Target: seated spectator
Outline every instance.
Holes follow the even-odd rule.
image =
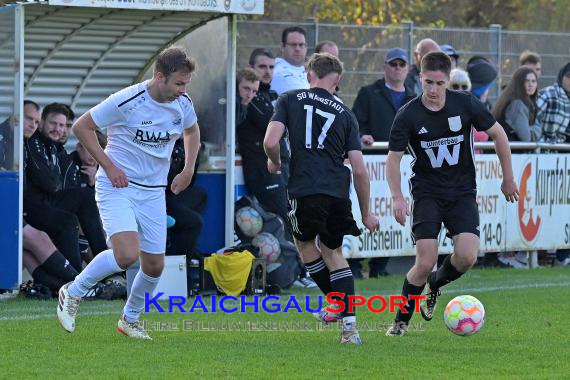
[[[24,208],[27,222],[36,228],[46,232],[56,242],[56,246],[64,253],[73,251],[71,244],[78,247],[78,242],[63,242],[58,240],[52,229],[54,225],[61,225],[67,223],[80,224],[94,255],[108,248],[107,246],[92,188],[62,189],[61,167],[57,152],[57,142],[60,138],[62,129],[66,128],[68,109],[63,104],[53,103],[44,108],[39,130],[32,135],[24,145],[27,152],[27,161],[25,173],[27,181],[26,190],[24,194]],[[76,270],[81,270],[80,259],[68,258]],[[64,250],[59,244],[67,244],[68,248]]]
[[[23,265],[32,276],[35,282],[49,287],[53,294],[57,294],[60,287],[69,282],[74,280],[78,272],[55,246],[49,237],[45,232],[38,230],[27,224],[25,224],[22,230],[23,248]]]
[[[40,107],[34,102],[25,100],[24,105],[24,174],[23,178],[24,198],[24,216],[31,225],[46,232],[64,256],[78,272],[81,268],[81,259],[79,251],[78,240],[79,227],[77,218],[73,215],[61,210],[46,207],[34,190],[30,190],[30,182],[27,175],[41,165],[29,154],[34,150],[42,157],[46,152],[39,140],[37,132],[40,122]],[[52,177],[44,174],[46,178],[45,182],[40,180],[39,185],[31,185],[39,188],[57,186],[52,184]]]
[[[488,99],[488,94],[491,87],[498,75],[498,72],[495,66],[485,58],[480,56],[476,56],[471,58],[468,62],[466,71],[469,75],[472,86],[471,93],[479,99],[483,103],[484,103],[489,110],[491,109],[491,105]]]
[[[535,71],[529,67],[521,67],[515,71],[509,84],[501,94],[492,110],[493,115],[503,127],[510,141],[538,141],[542,133],[540,125],[536,124],[536,107],[537,85],[537,77]]]
[[[76,117],[74,112],[69,105],[63,105],[67,108],[68,112],[68,116],[69,115],[66,121],[66,127],[61,130],[61,135],[57,142],[56,143],[58,148],[58,152],[64,150],[64,147],[68,140],[70,135],[72,134],[72,129],[73,123]]]
[[[93,188],[95,184],[95,175],[98,168],[98,164],[88,151],[83,146],[79,141],[76,145],[76,150],[69,154],[63,155],[59,154],[62,179],[62,189],[84,188],[87,187]],[[98,129],[96,133],[99,142],[102,148],[105,149],[107,141],[105,136]]]
[[[169,230],[169,243],[166,250],[166,255],[185,255],[190,257],[194,257],[198,256],[196,245],[203,226],[203,219],[202,215],[207,205],[207,193],[205,189],[194,185],[199,164],[197,159],[195,164],[193,176],[189,186],[184,190],[178,194],[171,193],[171,185],[173,180],[177,174],[181,172],[185,164],[185,155],[183,139],[181,138],[176,141],[171,157],[170,168],[168,175],[168,184],[166,190],[166,206],[167,214],[174,219],[174,224]]]

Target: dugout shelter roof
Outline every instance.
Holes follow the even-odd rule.
[[[24,98],[29,98],[43,105],[53,102],[69,103],[79,116],[112,93],[131,84],[140,81],[160,51],[211,20],[231,14],[242,13],[263,13],[263,0],[237,1],[208,0],[204,1],[184,0],[169,1],[135,0],[52,0],[24,2]]]

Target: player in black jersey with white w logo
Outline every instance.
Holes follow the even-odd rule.
[[[289,215],[296,244],[308,271],[323,293],[338,292],[345,294],[344,301],[348,306],[348,296],[354,295],[354,282],[351,270],[339,249],[344,235],[359,236],[360,232],[352,216],[349,194],[350,182],[350,170],[344,166],[344,160],[347,155],[350,162],[364,226],[374,232],[379,226],[378,218],[369,213],[369,177],[363,161],[357,121],[349,108],[334,98],[333,94],[341,78],[342,64],[337,58],[327,53],[313,55],[308,63],[308,78],[311,89],[295,90],[284,93],[278,100],[275,111],[266,133],[264,146],[268,159],[269,172],[276,173],[280,170],[279,141],[287,127],[289,135],[291,152],[290,173],[288,188],[290,208]],[[323,322],[344,321],[341,343],[362,344],[355,323],[355,315],[347,310],[343,312],[330,312],[324,309],[314,315]],[[320,250],[316,248],[315,240],[319,235]]]
[[[400,224],[405,225],[408,206],[401,191],[400,162],[406,148],[413,157],[411,185],[411,194],[413,199],[412,234],[416,247],[417,256],[415,264],[407,274],[402,293],[408,300],[410,295],[420,295],[426,287],[426,300],[420,301],[420,310],[424,319],[431,321],[440,287],[459,278],[475,263],[479,246],[479,217],[476,199],[476,178],[473,147],[473,127],[479,131],[484,131],[493,139],[503,174],[502,192],[510,203],[518,200],[518,190],[513,174],[510,149],[507,137],[502,127],[476,98],[470,94],[447,90],[451,65],[449,57],[443,52],[432,52],[422,58],[420,75],[423,93],[404,106],[397,114],[391,130],[387,163],[387,176],[394,203],[394,216]],[[454,242],[454,253],[447,257],[439,270],[432,272],[438,256],[438,235],[443,223]],[[385,335],[394,336],[403,335],[416,303],[412,300],[405,306],[409,313],[398,312],[395,325]]]

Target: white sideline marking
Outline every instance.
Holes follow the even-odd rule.
[[[558,283],[541,283],[500,286],[482,287],[477,287],[453,289],[444,293],[448,294],[475,292],[491,292],[501,290],[511,290],[535,288],[546,288],[570,286],[570,282],[562,282]],[[0,321],[17,321],[41,319],[54,318],[56,320],[55,303],[53,307],[53,312],[44,314],[25,315],[0,317]],[[120,315],[121,311],[121,306],[116,307],[112,305],[108,305],[108,307],[113,306],[113,310],[101,311],[88,311],[79,313],[79,317],[88,316],[94,316],[115,314]],[[390,293],[390,294],[397,293],[399,294],[399,290]],[[26,309],[25,311],[34,311],[32,310]]]

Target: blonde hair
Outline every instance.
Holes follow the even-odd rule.
[[[461,69],[453,69],[450,73],[450,79],[449,88],[451,89],[465,91],[470,91],[472,87],[471,80],[470,82],[469,74],[465,71]],[[458,88],[454,89],[453,86],[454,85],[458,86]],[[461,87],[467,85],[467,88],[463,88]]]

